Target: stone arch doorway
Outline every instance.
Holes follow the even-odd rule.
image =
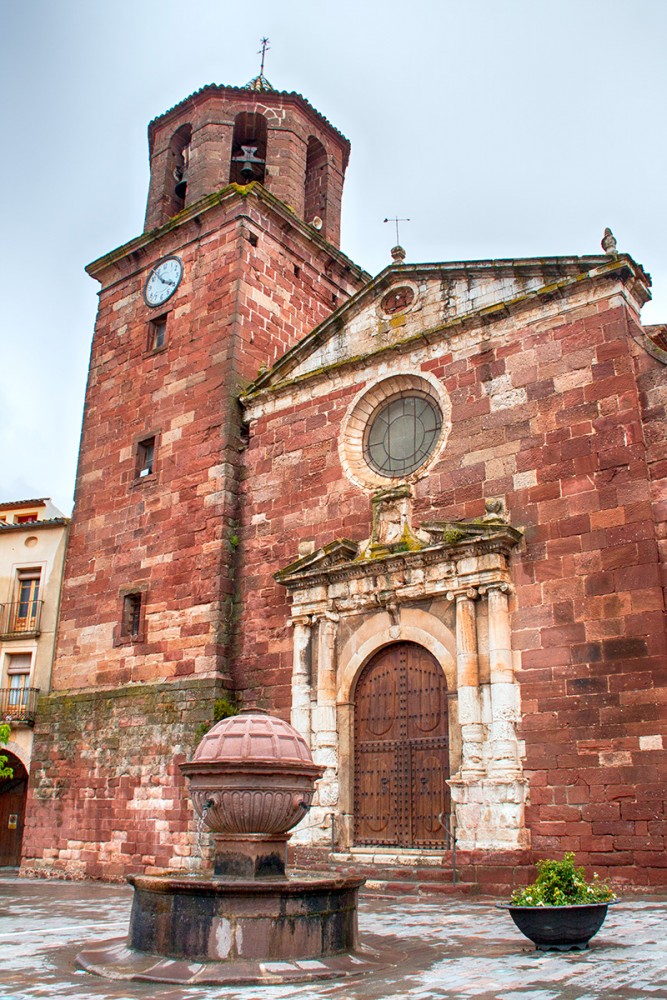
[[[414,642],[397,642],[386,646],[373,655],[360,674],[354,694],[354,842],[360,846],[392,846],[397,848],[442,849],[448,840],[440,820],[449,814],[449,745],[447,683],[442,667],[428,650]]]
[[[24,765],[16,755],[4,748],[2,754],[7,757],[7,764],[13,768],[13,777],[0,779],[0,867],[18,866],[20,862],[28,779],[28,774]]]

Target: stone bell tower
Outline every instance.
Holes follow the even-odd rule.
[[[238,478],[244,440],[237,397],[244,386],[362,286],[369,277],[339,251],[341,197],[350,143],[299,94],[274,91],[262,76],[244,88],[209,85],[149,124],[150,184],[144,233],[89,265],[87,272],[100,283],[99,308],[92,348],[51,696],[45,700],[35,734],[34,767],[25,841],[25,870],[112,876],[155,866],[188,869],[191,836],[180,790],[172,791],[174,746],[189,754],[198,724],[212,721],[213,700],[233,685],[230,662],[234,640]]]

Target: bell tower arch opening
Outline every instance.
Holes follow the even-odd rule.
[[[230,182],[245,185],[253,181],[264,184],[266,175],[267,139],[267,124],[266,119],[262,114],[255,112],[241,112],[235,117],[230,168]]]
[[[173,185],[171,215],[176,214],[185,208],[188,182],[188,174],[190,155],[190,147],[192,136],[192,126],[184,123],[173,135],[170,144],[171,174]]]
[[[444,821],[450,811],[450,796],[447,781],[450,775],[449,752],[448,689],[444,671],[432,653],[415,642],[396,642],[382,648],[372,656],[360,673],[354,693],[354,842],[360,846],[392,846],[397,848],[442,849],[448,843]]]
[[[311,224],[317,219],[321,220],[321,226],[315,226],[327,234],[328,159],[326,149],[320,140],[311,135],[308,141],[306,159],[305,190],[304,197],[304,215],[305,221]]]

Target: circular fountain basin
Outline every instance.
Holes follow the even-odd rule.
[[[350,876],[299,875],[272,880],[158,876],[130,876],[135,892],[128,939],[100,943],[83,950],[76,959],[85,970],[107,978],[190,984],[271,983],[360,975],[398,961],[400,957],[384,948],[379,950],[359,944],[357,926],[357,896],[364,879]]]

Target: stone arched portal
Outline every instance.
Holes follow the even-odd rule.
[[[510,626],[511,552],[521,539],[519,532],[493,513],[481,521],[425,524],[417,532],[411,527],[409,487],[379,492],[373,499],[373,538],[358,544],[342,538],[277,572],[276,579],[291,591],[293,636],[292,723],[307,739],[316,762],[325,768],[307,824],[293,836],[296,843],[332,843],[342,852],[358,844],[356,830],[368,841],[370,834],[355,827],[355,689],[364,669],[377,652],[396,643],[415,643],[433,655],[447,681],[451,775],[447,780],[452,806],[450,819],[461,849],[506,850],[528,845],[525,817],[526,787],[516,726],[520,716],[520,691],[514,671]],[[381,529],[387,519],[401,526],[407,543],[381,542]],[[404,839],[395,850],[406,849]]]
[[[389,846],[401,848],[436,848],[446,846],[444,820],[449,814],[449,734],[447,685],[443,671],[433,655],[417,643],[401,642],[385,646],[369,660],[358,679],[354,697],[354,843],[361,846]]]

